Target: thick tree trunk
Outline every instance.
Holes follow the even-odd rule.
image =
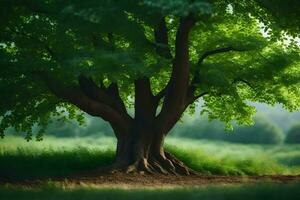
[[[172,71],[170,79],[167,85],[158,94],[154,95],[152,91],[150,77],[139,77],[134,81],[135,107],[135,114],[134,118],[130,116],[120,95],[117,82],[112,83],[107,87],[100,80],[100,86],[94,82],[92,78],[81,75],[78,78],[78,85],[72,86],[60,84],[47,73],[38,72],[39,76],[43,79],[51,92],[61,99],[74,105],[93,116],[98,116],[110,123],[114,131],[118,141],[117,146],[115,163],[112,167],[116,170],[123,170],[127,172],[141,172],[170,174],[183,174],[188,175],[194,172],[173,156],[165,151],[163,146],[165,137],[179,119],[189,104],[190,104],[197,98],[194,96],[195,88],[190,84],[189,53],[189,34],[195,23],[195,18],[191,15],[186,16],[181,19],[176,35],[175,48],[175,54],[174,59],[170,52],[170,48],[161,48],[159,44],[156,51],[161,55],[173,60]],[[168,46],[168,35],[166,27],[166,21],[162,19],[155,32],[155,38],[156,42]],[[162,99],[163,103],[159,114],[157,114],[157,110]]]
[[[124,135],[123,137],[118,137],[117,147],[116,154],[115,162],[113,166],[113,171],[122,171],[128,173],[132,173],[136,172],[141,173],[156,173],[169,174],[186,175],[195,174],[195,172],[186,166],[172,155],[164,150],[163,143],[164,145],[164,135],[158,134],[150,127],[143,127],[135,126],[131,134]]]

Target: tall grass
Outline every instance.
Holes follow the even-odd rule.
[[[64,177],[75,173],[99,168],[111,164],[113,161],[116,142],[113,138],[85,138],[59,139],[50,137],[41,142],[27,142],[21,138],[12,137],[8,137],[0,141],[0,178],[11,179],[31,179],[57,177]],[[189,166],[203,174],[230,175],[255,175],[278,174],[300,174],[300,145],[269,145],[265,146],[259,145],[250,145],[232,144],[224,142],[216,142],[173,138],[169,138],[166,143],[166,148]]]
[[[92,138],[76,139],[68,139],[46,138],[41,142],[37,142],[33,141],[27,142],[20,138],[9,137],[0,142],[0,177],[16,180],[17,179],[35,179],[39,178],[62,177],[70,175],[77,172],[86,171],[111,164],[113,160],[115,143],[113,139],[109,138],[104,138],[96,141]]]
[[[167,149],[173,153],[188,165],[199,172],[206,174],[229,175],[263,175],[286,174],[300,174],[300,164],[296,164],[300,159],[300,145],[254,145],[236,144],[218,141],[181,139],[175,138],[170,138],[166,145]]]

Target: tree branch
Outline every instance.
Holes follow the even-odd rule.
[[[113,98],[115,103],[116,103],[116,107],[122,112],[126,113],[127,117],[130,117],[131,118],[128,113],[124,102],[121,97],[119,92],[119,88],[117,83],[111,83],[107,89],[107,91],[108,95],[109,95]]]
[[[88,78],[81,74],[78,79],[81,90],[89,97],[94,100],[98,102],[104,103],[104,104],[109,106],[117,111],[125,117],[127,118],[131,118],[127,112],[125,105],[119,94],[118,87],[116,83],[112,83],[108,88],[103,87],[105,86],[99,87],[97,86],[91,78]]]
[[[203,62],[204,60],[210,56],[222,53],[224,53],[232,51],[236,51],[240,52],[247,51],[246,49],[241,49],[235,48],[231,46],[227,46],[229,47],[218,48],[218,49],[211,50],[204,52],[200,58],[199,59],[197,63],[198,68],[196,70],[193,78],[191,84],[192,85],[194,85],[200,82],[199,71],[200,70],[199,67]],[[190,86],[192,87],[194,86]]]
[[[212,50],[204,52],[204,53],[199,59],[197,64],[200,65],[207,57],[221,53],[223,53],[232,51],[236,51],[243,52],[241,51],[246,51],[248,50],[235,48],[231,46],[227,46],[229,47],[225,47]]]
[[[96,101],[102,102],[111,106],[113,105],[113,103],[111,97],[107,95],[104,89],[100,87],[97,86],[91,78],[87,78],[87,77],[81,74],[78,78],[79,85],[81,89],[87,96]]]
[[[187,97],[187,106],[191,105],[193,103],[200,98],[204,96],[209,94],[209,92],[202,92],[204,93],[200,93],[200,94],[195,96],[194,94],[189,97]]]
[[[156,111],[158,104],[151,90],[151,88],[150,81],[148,77],[143,77],[138,79],[134,82],[135,88],[135,119],[143,120],[143,122],[147,121],[151,121],[155,119]]]
[[[157,53],[163,57],[167,58],[168,59],[172,59],[173,57],[170,50],[168,40],[168,32],[166,24],[165,18],[162,18],[159,23],[157,29],[156,28],[154,34],[155,38],[156,46]]]
[[[119,94],[117,85],[112,84],[106,91],[104,85],[101,85],[99,88],[92,80],[82,75],[78,76],[79,86],[66,86],[59,84],[45,72],[41,71],[35,71],[32,75],[36,75],[44,81],[51,92],[58,97],[64,100],[73,104],[85,112],[93,116],[97,116],[102,118],[107,121],[108,121],[116,127],[123,127],[117,132],[128,131],[132,118],[128,113],[124,104]],[[43,48],[47,51],[52,58],[58,62],[55,56],[55,54],[49,46],[39,39],[30,36],[22,32],[15,30],[10,29],[13,33],[21,35],[35,42],[39,42]]]
[[[251,88],[254,89],[253,85],[248,81],[244,79],[234,79],[232,83],[233,84],[237,84],[235,83],[241,82],[245,84]]]
[[[168,90],[170,85],[170,80],[165,87],[157,94],[156,94],[154,98],[155,98],[158,103],[159,103],[160,100],[165,96],[166,96],[166,94]]]
[[[171,76],[164,101],[164,103],[161,111],[157,118],[159,126],[162,132],[167,132],[169,126],[179,119],[182,113],[181,111],[185,104],[186,97],[188,89],[189,81],[189,34],[191,30],[195,23],[194,19],[190,14],[189,16],[181,19],[179,27],[176,35],[175,52],[175,57],[172,70]]]
[[[91,98],[83,92],[81,87],[75,86],[70,86],[62,84],[57,81],[53,78],[47,73],[42,71],[37,71],[33,73],[40,78],[54,95],[76,106],[85,112],[93,116],[97,116],[102,118],[107,121],[117,126],[121,131],[125,132],[129,131],[131,123],[131,119],[123,115],[119,112],[108,105],[104,103]]]

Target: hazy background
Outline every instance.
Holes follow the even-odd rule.
[[[285,142],[292,143],[300,143],[300,111],[294,112],[288,112],[279,105],[273,107],[265,104],[253,103],[257,109],[257,113],[254,118],[255,122],[254,126],[234,126],[234,131],[225,131],[223,123],[217,120],[209,121],[206,115],[200,115],[201,107],[201,101],[196,110],[195,114],[191,115],[186,114],[178,124],[173,129],[169,135],[172,137],[183,137],[197,139],[220,140],[237,143],[264,144],[280,144]],[[86,115],[86,121],[85,125],[81,126],[75,121],[67,122],[54,120],[54,122],[50,123],[45,134],[46,136],[67,137],[84,137],[89,136],[94,137],[109,136],[113,136],[113,132],[108,123],[105,122],[99,118],[96,118]],[[16,133],[12,127],[6,131],[8,135],[26,135],[23,133]]]
[[[255,119],[255,126],[235,126],[233,132],[224,132],[224,124],[216,120],[210,122],[205,115],[200,116],[200,107],[193,116],[186,115],[174,128],[165,141],[165,148],[188,166],[202,174],[212,175],[300,175],[300,112],[289,113],[278,105],[274,107],[261,104],[255,104],[258,110]],[[15,180],[20,179],[36,179],[56,177],[65,177],[72,174],[95,169],[110,165],[114,160],[116,145],[116,140],[109,125],[99,118],[94,118],[86,115],[86,125],[81,126],[75,121],[68,122],[56,121],[50,124],[44,136],[44,140],[40,142],[33,140],[27,142],[24,138],[26,133],[16,133],[13,128],[8,129],[4,139],[0,139],[0,176]],[[13,137],[17,135],[22,137]]]

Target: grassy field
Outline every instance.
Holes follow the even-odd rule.
[[[0,178],[3,177],[14,180],[17,179],[35,179],[40,178],[63,177],[77,172],[86,171],[110,164],[113,160],[115,145],[115,140],[112,138],[75,138],[67,139],[46,137],[43,142],[26,142],[23,138],[7,137],[0,141]],[[166,148],[192,168],[204,174],[225,175],[259,175],[282,174],[300,174],[300,145],[248,145],[232,144],[224,142],[218,142],[194,140],[178,138],[169,138],[166,143]]]
[[[286,185],[267,184],[249,185],[204,186],[196,188],[179,188],[159,189],[155,188],[149,189],[132,189],[112,188],[114,189],[106,188],[98,188],[95,186],[83,186],[71,187],[51,183],[39,188],[31,188],[7,186],[0,188],[0,199],[7,200],[23,199],[24,200],[38,200],[42,199],[47,200],[79,200],[83,199],[85,200],[102,199],[111,200],[120,199],[124,200],[131,199],[129,200],[141,199],[146,200],[154,199],[158,200],[169,199],[175,200],[179,199],[198,200],[198,199],[205,200],[242,200],[240,199],[247,200],[253,199],[258,200],[278,200],[297,199],[300,195],[300,184]]]

